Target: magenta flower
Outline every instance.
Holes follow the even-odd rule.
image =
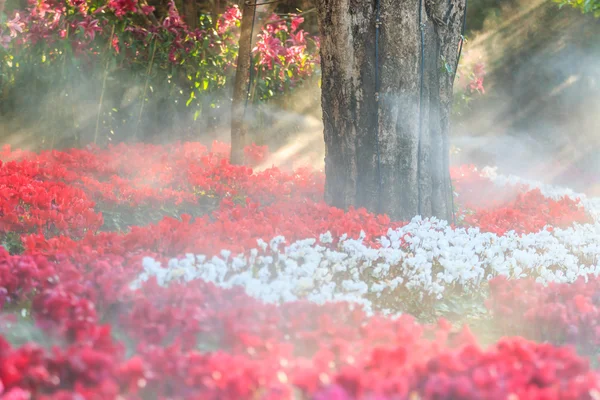
[[[102,28],[98,26],[99,21],[97,20],[88,19],[83,21],[79,22],[78,27],[82,28],[84,32],[84,36],[88,37],[90,40],[94,40],[95,36],[95,32],[99,32],[102,31]]]
[[[136,11],[137,4],[137,0],[112,0],[108,3],[108,7],[114,12],[117,17],[122,17],[128,13]]]

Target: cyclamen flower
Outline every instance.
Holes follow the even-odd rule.
[[[341,386],[337,385],[331,385],[325,389],[315,394],[312,400],[350,400],[351,398],[345,390]]]
[[[24,390],[20,388],[15,388],[5,393],[2,393],[2,399],[5,400],[28,400],[32,398],[32,396],[31,392]]]

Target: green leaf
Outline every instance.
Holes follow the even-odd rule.
[[[195,98],[195,91],[192,91],[190,94],[190,96],[186,103],[186,107],[190,105]]]

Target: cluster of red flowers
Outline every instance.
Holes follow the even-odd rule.
[[[274,167],[255,173],[250,167],[228,164],[229,146],[215,141],[210,149],[198,143],[173,144],[167,152],[164,147],[144,144],[112,146],[105,150],[95,149],[43,152],[39,154],[13,152],[6,147],[0,156],[8,161],[0,167],[3,191],[0,200],[0,233],[12,232],[33,234],[23,238],[29,253],[38,251],[53,257],[55,253],[86,255],[86,248],[94,248],[94,254],[112,253],[121,256],[150,250],[164,257],[178,256],[187,252],[214,255],[222,249],[243,252],[255,247],[257,238],[268,239],[280,235],[291,241],[317,236],[328,231],[336,238],[344,234],[357,238],[364,231],[366,244],[377,247],[379,238],[391,228],[402,226],[403,222],[393,222],[386,216],[372,214],[363,209],[343,211],[326,205],[322,202],[324,174],[306,169],[288,172]],[[452,171],[465,223],[500,235],[511,229],[520,233],[537,232],[546,225],[562,227],[575,222],[586,222],[588,217],[578,202],[567,198],[557,201],[544,198],[539,191],[528,191],[522,187],[511,192],[494,185],[471,168],[460,168]],[[209,200],[217,208],[208,215],[194,219],[184,216],[180,219],[166,218],[156,224],[132,228],[130,233],[109,232],[95,235],[102,222],[102,212],[119,207],[195,207]],[[248,165],[260,164],[268,155],[267,148],[253,145],[245,150]]]
[[[0,232],[29,233],[41,233],[47,236],[53,236],[59,234],[81,237],[88,231],[95,232],[102,223],[102,217],[93,210],[94,202],[90,201],[84,192],[80,189],[56,180],[45,180],[44,171],[37,164],[25,161],[17,163],[9,162],[4,164],[0,160]]]
[[[583,277],[571,284],[563,284],[551,283],[547,287],[530,279],[509,281],[502,277],[490,281],[490,296],[488,304],[496,319],[504,328],[506,333],[522,335],[535,340],[561,344],[567,343],[577,346],[580,352],[587,355],[597,354],[600,343],[600,278],[590,278],[586,281]]]
[[[11,255],[0,247],[0,308],[5,314],[0,320],[0,398],[9,399],[131,398],[274,399],[298,398],[315,399],[379,399],[408,398],[505,399],[511,395],[521,399],[596,399],[600,390],[600,375],[572,350],[518,339],[505,339],[486,351],[478,347],[470,332],[452,333],[450,325],[422,326],[406,315],[397,319],[371,316],[345,302],[320,306],[304,302],[269,306],[245,295],[241,290],[225,290],[199,280],[160,287],[153,278],[134,291],[128,286],[141,270],[142,256],[160,259],[191,253],[217,254],[222,248],[242,252],[256,246],[256,239],[284,235],[289,241],[331,232],[333,236],[366,234],[366,242],[373,246],[388,229],[403,224],[360,210],[338,210],[322,203],[324,176],[307,170],[287,172],[274,167],[257,173],[247,166],[232,166],[225,160],[230,148],[215,142],[211,151],[199,144],[185,143],[166,148],[148,145],[119,146],[34,154],[5,150],[0,155],[0,233],[23,233],[26,255]],[[477,190],[499,199],[500,190],[468,168],[453,171],[462,205],[476,210],[465,217],[473,223],[490,220],[482,230],[515,227],[515,220],[505,217],[505,208],[515,208],[523,219],[535,221],[516,228],[525,231],[538,229],[542,221],[559,225],[585,216],[573,200],[552,201],[520,188],[496,206],[477,201]],[[503,304],[502,313],[525,304],[538,325],[551,324],[554,311],[541,308],[540,301],[578,292],[560,315],[581,334],[595,330],[595,286],[546,289],[536,286],[531,295],[515,296],[513,284],[498,281],[492,285],[492,304]],[[133,208],[184,204],[198,205],[209,196],[219,202],[212,214],[192,220],[188,215],[142,227],[132,227],[130,233],[96,232],[103,221],[99,206]],[[10,342],[15,327],[27,324],[47,337],[53,349],[31,343],[14,347]],[[249,166],[264,162],[268,149],[250,146],[245,152]],[[556,208],[567,214],[554,216]]]
[[[0,395],[8,399],[47,398],[57,399],[88,398],[115,399],[120,395],[129,398],[287,399],[294,394],[305,399],[379,399],[408,398],[503,399],[511,395],[521,399],[593,399],[600,388],[600,376],[570,349],[529,342],[523,339],[505,339],[486,351],[480,348],[468,330],[452,334],[450,325],[442,321],[436,326],[421,326],[408,316],[395,319],[368,317],[360,310],[343,303],[322,306],[299,302],[280,306],[266,305],[244,295],[238,290],[223,290],[201,281],[163,288],[150,281],[139,290],[106,295],[105,284],[83,278],[89,268],[65,261],[50,263],[42,257],[11,256],[0,250],[0,285],[7,288],[3,296],[12,304],[28,297],[31,302],[30,316],[54,345],[51,351],[32,343],[14,348],[0,335]],[[14,315],[0,320],[0,332],[8,332],[24,320]],[[119,275],[119,269],[105,269],[105,277]]]
[[[467,225],[480,227],[481,230],[502,235],[511,230],[519,234],[537,232],[547,226],[562,228],[570,226],[574,223],[583,223],[590,222],[590,217],[577,201],[566,197],[559,200],[555,200],[544,197],[539,189],[529,190],[525,185],[518,185],[508,188],[495,185],[488,179],[481,176],[473,167],[463,166],[452,171],[453,182],[459,194],[458,200],[462,207],[461,213]]]

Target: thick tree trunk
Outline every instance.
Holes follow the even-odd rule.
[[[380,86],[378,103],[376,99],[375,71],[376,27],[376,0],[322,0],[317,3],[321,36],[322,102],[326,151],[326,201],[337,208],[362,207],[387,214],[396,219],[409,219],[416,215],[433,216],[449,220],[452,215],[452,191],[449,173],[449,152],[448,135],[454,73],[446,70],[446,63],[454,68],[457,59],[465,0],[415,0],[410,1],[380,0],[380,26],[378,67]],[[421,46],[421,26],[425,45]],[[423,68],[423,83],[421,92],[421,68]]]

